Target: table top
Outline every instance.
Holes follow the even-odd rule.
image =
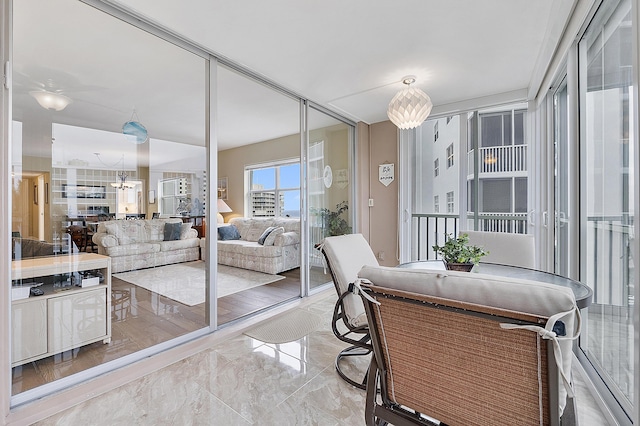
[[[591,288],[577,281],[564,277],[550,273],[521,267],[482,262],[473,267],[472,273],[479,273],[503,277],[530,280],[567,287],[572,289],[576,300],[576,304],[580,309],[588,307],[591,304],[593,292]],[[446,270],[443,260],[428,260],[426,261],[418,261],[401,264],[397,267],[411,269],[421,269]]]

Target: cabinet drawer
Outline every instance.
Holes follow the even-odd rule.
[[[90,291],[82,292],[78,294],[69,294],[64,296],[48,299],[48,338],[49,352],[57,353],[101,339],[107,335],[107,319],[109,314],[107,310],[107,289],[103,288]]]

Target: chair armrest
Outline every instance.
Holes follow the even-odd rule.
[[[293,231],[289,232],[285,232],[275,237],[274,246],[283,246],[297,244],[300,242],[300,235],[296,232]]]
[[[95,233],[92,238],[92,241],[96,244],[102,247],[111,247],[118,246],[119,242],[118,238],[114,235],[106,233]]]

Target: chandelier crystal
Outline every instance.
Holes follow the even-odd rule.
[[[401,81],[408,86],[398,92],[393,98],[389,104],[387,113],[390,120],[400,129],[412,129],[421,125],[429,115],[432,109],[433,104],[430,98],[425,92],[418,88],[411,87],[410,85],[415,82],[415,77],[411,76],[407,76]]]

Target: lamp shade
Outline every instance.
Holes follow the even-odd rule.
[[[44,108],[50,110],[60,111],[67,107],[70,103],[74,102],[70,98],[61,94],[42,90],[37,91],[30,91],[29,94]]]
[[[222,199],[218,199],[217,202],[217,209],[219,213],[227,213],[232,212],[232,210]]]
[[[410,129],[418,127],[424,122],[431,112],[433,105],[429,96],[419,88],[415,88],[408,85],[408,86],[397,93],[392,99],[389,104],[387,114],[391,122],[401,129]]]
[[[224,223],[224,219],[221,213],[227,213],[232,212],[232,209],[221,199],[217,199],[217,211],[218,209],[217,218],[217,223],[222,224]]]

